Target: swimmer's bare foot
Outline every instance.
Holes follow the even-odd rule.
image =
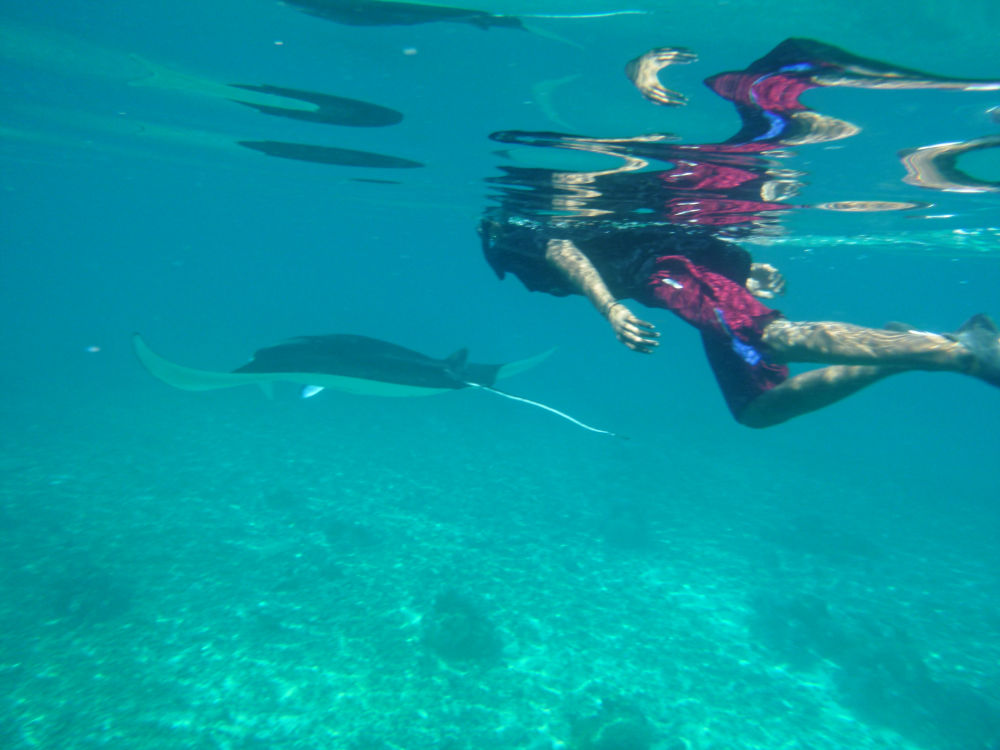
[[[964,323],[956,332],[947,336],[962,345],[973,354],[973,363],[966,373],[1000,388],[1000,330],[989,316],[982,314],[977,314]]]
[[[686,64],[697,61],[696,54],[685,48],[679,47],[671,48],[665,47],[651,50],[626,64],[626,74],[644,97],[656,104],[668,106],[685,106],[688,102],[688,98],[681,93],[665,88],[658,79],[658,72],[669,65]]]

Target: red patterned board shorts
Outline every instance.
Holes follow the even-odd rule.
[[[668,309],[700,331],[708,359],[728,406],[737,421],[748,404],[758,396],[785,381],[790,373],[786,366],[768,362],[760,340],[764,327],[781,316],[780,312],[764,306],[742,285],[727,277],[695,264],[684,256],[662,256],[657,258],[653,270],[644,289],[638,290],[637,301],[648,306]]]

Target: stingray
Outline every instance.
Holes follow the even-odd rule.
[[[345,98],[317,92],[267,85],[230,84],[230,86],[254,92],[307,102],[315,105],[315,109],[308,110],[266,105],[235,99],[233,101],[255,109],[265,114],[319,123],[359,127],[381,127],[399,123],[404,118],[401,112],[361,100]]]
[[[592,427],[550,406],[501,391],[493,387],[497,380],[512,376],[535,366],[551,354],[551,350],[530,358],[504,364],[483,364],[468,362],[468,349],[462,348],[445,358],[438,359],[392,343],[360,335],[342,334],[296,337],[284,343],[258,350],[249,362],[230,372],[201,370],[176,364],[153,352],[139,334],[133,334],[133,347],[140,361],[151,374],[168,385],[187,391],[205,391],[251,384],[259,385],[269,396],[276,381],[303,385],[302,396],[307,399],[328,388],[358,394],[397,397],[429,395],[467,388],[483,390],[546,410],[589,431],[612,435],[616,434]]]
[[[494,14],[485,11],[426,4],[377,0],[286,0],[286,4],[293,5],[305,13],[338,23],[357,26],[415,25],[436,22],[446,22],[463,23],[486,29],[494,26],[520,29],[524,28],[519,18],[514,16]]]
[[[275,141],[237,141],[239,145],[276,157],[325,164],[382,168],[411,168],[424,167],[422,163],[399,157],[371,152],[310,144]]]

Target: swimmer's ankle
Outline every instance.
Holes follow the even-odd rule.
[[[972,317],[955,332],[947,337],[956,342],[967,352],[966,365],[962,372],[1000,388],[1000,330],[988,316],[981,314]]]

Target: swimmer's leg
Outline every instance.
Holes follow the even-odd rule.
[[[763,330],[762,342],[767,348],[770,360],[777,362],[819,362],[840,364],[803,373],[787,380],[754,398],[738,415],[739,422],[752,427],[767,427],[832,404],[890,375],[911,370],[952,371],[973,376],[1000,388],[1000,330],[986,315],[976,315],[953,334],[937,334],[894,326],[890,329],[871,329],[844,323],[803,323],[777,319]]]
[[[794,322],[778,318],[764,328],[761,339],[770,360],[780,363],[801,362],[853,365],[887,365],[909,369],[950,371],[972,374],[976,357],[959,337],[966,326],[957,334],[947,335],[915,330],[897,330],[875,329],[837,322]]]
[[[740,423],[753,428],[763,428],[776,425],[798,416],[829,406],[892,374],[903,372],[908,368],[887,366],[856,366],[844,365],[826,367],[799,374],[754,398],[736,417]]]

